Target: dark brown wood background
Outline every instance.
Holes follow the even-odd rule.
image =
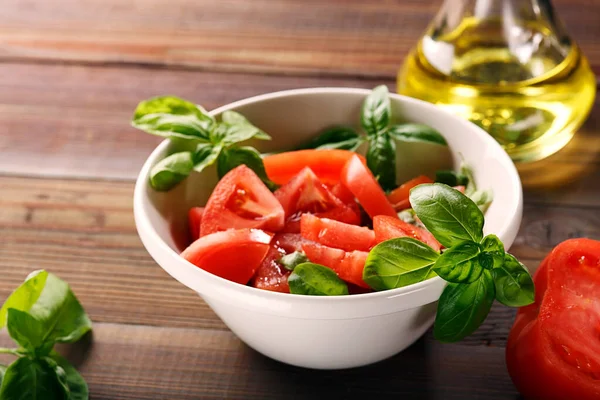
[[[498,306],[477,333],[457,345],[440,345],[427,335],[409,350],[381,364],[348,371],[321,372],[289,367],[263,357],[243,345],[194,293],[173,280],[149,258],[136,235],[132,213],[132,188],[141,164],[159,140],[128,127],[131,115],[138,101],[157,94],[174,94],[204,105],[208,109],[242,98],[271,91],[309,86],[346,86],[370,88],[383,83],[394,89],[396,71],[440,5],[417,0],[223,0],[2,0],[0,16],[0,301],[34,269],[46,268],[70,282],[95,324],[93,336],[78,346],[61,348],[77,365],[90,385],[91,399],[320,398],[517,399],[504,365],[504,345],[515,311]],[[553,245],[572,236],[600,237],[600,105],[598,101],[587,123],[565,150],[539,163],[519,167],[526,191],[525,218],[512,251],[533,270]],[[600,2],[595,0],[559,0],[554,3],[566,26],[600,75]],[[10,343],[5,333],[0,336],[0,345]]]

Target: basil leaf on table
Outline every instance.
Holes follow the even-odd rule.
[[[369,147],[366,156],[367,165],[374,175],[382,188],[385,190],[390,190],[396,187],[396,144],[385,132],[369,137]]]
[[[460,283],[449,283],[444,290],[440,297],[434,327],[434,335],[436,339],[442,342],[456,342],[471,334],[478,328],[488,315],[494,300],[495,292],[494,284],[490,271],[484,270],[478,280],[468,284]]]
[[[62,400],[69,399],[69,393],[66,387],[64,370],[54,368],[44,360],[40,359],[32,359],[25,357],[21,357],[12,363],[6,370],[0,391],[0,399],[5,400]]]
[[[384,290],[398,288],[422,281],[436,276],[433,267],[440,254],[424,243],[413,238],[405,237],[387,240],[377,245],[369,252],[363,272],[363,279],[373,290]]]
[[[271,136],[267,134],[255,126],[241,114],[234,111],[224,111],[221,116],[221,121],[227,125],[231,126],[232,125],[245,125],[254,128],[255,132],[253,133],[251,137],[256,139],[265,140],[271,140]],[[242,141],[247,139],[237,140],[236,142]],[[236,135],[240,135],[239,133]]]
[[[87,400],[89,395],[88,385],[83,378],[78,372],[69,362],[54,351],[48,357],[64,370],[66,381],[70,395],[69,400]]]
[[[346,283],[338,277],[336,273],[330,269],[321,265],[308,262],[296,266],[288,279],[288,283],[290,288],[290,293],[295,294],[325,296],[348,295],[348,288]]]
[[[13,340],[19,344],[22,348],[30,354],[38,356],[45,356],[50,352],[54,344],[54,340],[48,340],[46,336],[50,327],[46,327],[42,322],[28,313],[14,308],[9,308],[8,313],[7,326],[9,334]]]
[[[308,262],[308,259],[304,253],[299,251],[295,251],[295,252],[285,255],[278,260],[277,262],[281,265],[286,269],[292,271],[294,270],[296,266]]]
[[[150,172],[150,184],[155,190],[162,191],[166,191],[174,187],[186,178],[190,173],[194,167],[194,160],[191,152],[179,152],[166,157],[153,166]]]
[[[421,221],[440,243],[449,248],[465,241],[473,241],[479,243],[483,236],[484,215],[474,202],[457,190],[443,184],[435,183],[433,184],[422,184],[410,190],[410,204]]]
[[[493,269],[492,272],[496,290],[496,299],[503,304],[512,307],[520,307],[534,303],[535,298],[535,290],[533,280],[526,267],[513,256],[507,253],[505,256],[504,263],[499,267]]]
[[[233,147],[222,150],[217,159],[217,172],[220,180],[227,172],[243,164],[254,171],[257,175],[265,184],[269,189],[274,190],[278,187],[267,176],[263,162],[259,152],[252,147]]]
[[[361,113],[361,124],[368,135],[375,135],[381,132],[387,128],[391,119],[391,106],[389,98],[388,86],[382,85],[373,89],[371,93],[368,95],[363,103]]]
[[[445,138],[436,130],[426,125],[413,123],[404,123],[406,124],[401,124],[390,126],[387,131],[392,138],[403,141],[426,142],[442,145],[447,145]]]
[[[188,101],[172,96],[162,96],[153,98],[140,102],[135,111],[132,121],[132,126],[151,134],[169,138],[196,139],[208,140],[212,126],[215,122],[213,117],[200,107]]]
[[[11,294],[5,301],[0,311],[0,328],[6,327],[8,309],[11,308],[23,311],[29,310],[38,300],[46,284],[48,276],[48,272],[44,270],[39,270],[31,273],[21,285],[11,293]]]
[[[478,279],[481,275],[484,269],[479,261],[480,248],[478,244],[473,242],[463,242],[443,252],[441,256],[437,259],[433,268],[436,273],[446,281],[456,283],[471,283]]]

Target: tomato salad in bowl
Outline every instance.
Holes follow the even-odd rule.
[[[318,368],[336,368],[362,365],[393,355],[417,339],[431,323],[436,313],[435,336],[442,341],[457,341],[473,332],[484,321],[494,299],[513,307],[533,302],[533,284],[526,268],[505,250],[516,236],[522,205],[520,184],[513,165],[495,142],[480,131],[424,103],[389,94],[383,85],[370,92],[352,89],[323,89],[285,92],[240,102],[212,114],[193,104],[173,97],[159,97],[140,103],[132,121],[136,128],[171,139],[149,159],[137,182],[135,199],[136,223],[145,246],[158,263],[181,282],[195,289],[235,333],[251,346],[269,356],[292,364]],[[362,349],[344,361],[345,341],[338,349],[322,334],[330,323],[329,332],[352,330],[362,340],[366,333],[359,321],[397,325],[397,334],[411,332],[392,346],[392,337],[382,339],[382,346],[369,355]],[[276,324],[272,339],[280,338],[281,332],[307,325],[325,341],[329,359],[306,353],[299,338],[297,352],[286,347],[275,349],[240,315],[242,308],[267,325]],[[284,114],[289,113],[298,126],[321,125],[322,129],[290,136],[274,135],[274,142],[293,142],[293,146],[268,146],[269,135],[284,128],[295,130]],[[457,170],[446,168],[433,172],[419,167],[425,163],[436,164],[422,155],[435,155],[440,147],[450,152]],[[178,261],[172,257],[176,236],[190,231]],[[191,272],[183,262],[230,283],[196,274],[205,282],[190,281]],[[454,125],[471,132],[479,143],[463,144],[464,134],[447,131]],[[283,118],[261,117],[260,111],[268,103],[281,111]],[[413,161],[414,172],[406,169],[406,162],[419,151],[402,152],[423,144],[426,151]],[[487,176],[492,190],[476,188],[475,175]],[[308,98],[316,98],[333,118],[304,103]],[[372,309],[376,302],[396,299],[391,309]],[[348,114],[358,112],[359,128],[350,127]],[[484,213],[491,203],[490,219],[484,235]],[[398,122],[398,110],[415,123]],[[170,225],[171,238],[157,225]],[[491,201],[497,189],[503,205]],[[299,121],[309,114],[315,116],[311,122]],[[290,328],[281,326],[283,317]],[[422,118],[423,111],[434,116]],[[459,163],[463,155],[468,163]]]

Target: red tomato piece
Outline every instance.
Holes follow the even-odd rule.
[[[368,168],[358,156],[353,156],[344,167],[341,174],[341,181],[354,195],[370,217],[372,218],[378,215],[387,215],[393,217],[398,218],[396,212],[387,199],[383,191]]]
[[[390,192],[387,196],[388,201],[394,205],[395,210],[400,210],[410,208],[409,198],[410,190],[415,187],[421,184],[429,183],[433,183],[433,180],[428,177],[424,175],[420,175],[406,182]]]
[[[251,282],[252,286],[261,289],[285,293],[289,293],[289,286],[287,280],[291,272],[280,265],[277,261],[282,257],[295,251],[302,251],[302,243],[308,242],[297,233],[279,233],[273,239],[269,251],[261,264],[257,270]]]
[[[225,279],[242,284],[246,284],[254,274],[269,250],[272,235],[258,229],[240,229],[223,231],[204,236],[194,242],[181,253],[182,257],[196,266]]]
[[[343,203],[348,204],[355,203],[355,198],[353,194],[340,182],[339,182],[334,185],[333,184],[330,188],[331,193],[343,202]]]
[[[362,279],[364,267],[368,252],[362,251],[346,251],[329,247],[316,243],[305,243],[302,247],[307,257],[311,262],[325,266],[333,270],[343,280],[363,288],[370,288]]]
[[[286,184],[275,191],[275,196],[282,206],[285,214],[286,222],[285,232],[300,232],[300,219],[303,213],[309,213],[328,218],[352,224],[360,224],[360,214],[345,204],[331,193],[327,187],[320,181],[310,168],[304,168],[293,178]]]
[[[244,165],[240,165],[226,174],[219,182],[213,191],[206,205],[202,219],[201,228],[201,236],[229,229],[253,228],[276,232],[282,229],[284,225],[284,211],[277,199],[251,169]]]
[[[323,183],[334,184],[339,181],[340,173],[347,161],[357,153],[346,150],[300,150],[270,155],[264,158],[263,161],[268,177],[274,182],[282,185],[287,183],[303,169],[308,166]],[[359,157],[365,162],[364,157],[360,156]]]
[[[393,218],[386,216],[376,216],[373,220],[373,227],[374,229],[376,242],[379,243],[393,238],[406,237],[411,237],[423,242],[436,251],[440,251],[441,245],[430,232],[424,229],[405,222],[397,218]]]
[[[189,229],[191,236],[192,241],[197,240],[200,236],[200,230],[202,218],[204,211],[204,207],[192,207],[188,213],[188,219]]]
[[[534,276],[536,290],[535,303],[519,309],[507,343],[506,358],[509,373],[518,390],[528,399],[561,400],[567,399],[588,400],[600,399],[600,242],[587,239],[572,239],[559,244],[545,259]]]
[[[303,214],[301,220],[301,233],[304,238],[327,246],[349,251],[357,250],[364,251],[368,251],[375,245],[375,233],[370,229],[325,218],[321,218],[308,214]]]

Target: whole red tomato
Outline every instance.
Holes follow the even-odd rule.
[[[600,400],[600,242],[587,239],[573,239],[561,243],[547,256],[534,276],[536,290],[535,303],[520,309],[509,336],[506,353],[508,371],[517,389],[529,400]]]

